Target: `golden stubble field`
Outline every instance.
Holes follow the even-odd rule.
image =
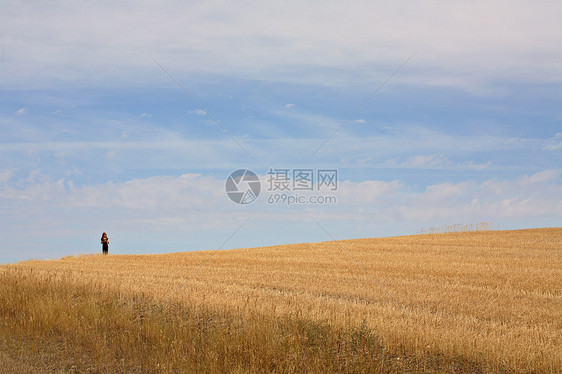
[[[110,372],[118,369],[133,372],[251,372],[321,372],[325,371],[362,372],[408,371],[413,372],[562,372],[562,228],[437,234],[374,239],[351,240],[220,251],[187,252],[156,255],[88,255],[45,261],[28,261],[0,267],[3,287],[0,291],[1,344],[2,362],[55,372]]]

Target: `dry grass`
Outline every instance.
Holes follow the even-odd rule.
[[[507,231],[456,233],[318,243],[223,251],[134,256],[81,256],[52,261],[31,261],[0,267],[0,360],[13,366],[15,361],[44,372],[379,372],[393,371],[430,372],[562,372],[562,228]]]
[[[499,230],[498,225],[488,222],[478,222],[480,223],[464,224],[456,224],[440,226],[436,226],[427,228],[423,228],[418,231],[418,234],[425,234],[448,233],[466,232],[481,231],[488,231]]]

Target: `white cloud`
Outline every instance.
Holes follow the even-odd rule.
[[[366,120],[364,119],[358,119],[354,120],[355,123],[359,123],[361,124],[366,123]]]
[[[525,176],[520,179],[519,182],[522,186],[538,184],[540,183],[557,180],[556,179],[560,173],[560,170],[546,170],[534,174],[530,176]]]
[[[0,171],[0,184],[9,182],[12,177],[13,173],[13,170],[9,169],[5,170]]]
[[[400,162],[395,159],[386,160],[386,167],[403,168],[426,169],[437,169],[460,170],[484,170],[490,168],[492,164],[490,161],[483,163],[476,163],[472,161],[454,162],[448,158],[441,154],[432,154],[428,155],[418,155],[409,157],[406,161]]]
[[[142,113],[141,116],[141,118],[151,118],[152,116],[151,114],[147,113]]]
[[[427,166],[431,167],[442,166],[449,166],[451,163],[447,158],[440,155],[432,155],[426,156],[421,155],[417,156],[413,156],[406,161],[406,165],[409,165],[415,167]]]
[[[198,116],[203,116],[207,114],[208,113],[204,110],[200,109],[196,109],[194,110],[190,110],[189,109],[188,114],[194,114]]]
[[[225,211],[232,207],[224,194],[224,181],[195,174],[187,174],[177,177],[153,177],[142,179],[135,179],[120,183],[109,182],[105,184],[76,186],[73,181],[62,178],[53,180],[36,170],[24,181],[14,181],[9,185],[5,183],[0,192],[0,202],[10,210],[11,220],[18,225],[25,223],[28,227],[43,230],[43,226],[50,227],[48,213],[62,209],[69,213],[59,224],[66,227],[71,227],[75,218],[80,217],[80,221],[94,228],[100,220],[111,226],[119,226],[129,231],[146,230],[149,224],[158,223],[160,229],[190,230],[209,229],[221,219],[230,222],[236,218],[223,217]],[[136,221],[139,225],[126,227]],[[184,226],[172,225],[172,223],[183,223]],[[5,182],[11,182],[7,177]],[[168,222],[168,226],[163,225]]]
[[[492,166],[492,162],[490,161],[483,163],[477,164],[472,161],[466,161],[459,164],[459,168],[461,169],[474,170],[484,170],[489,168]]]
[[[228,200],[224,191],[224,179],[196,174],[186,174],[179,176],[162,176],[131,180],[121,183],[108,182],[103,184],[77,186],[70,180],[63,178],[52,180],[36,169],[24,180],[14,180],[10,171],[0,173],[4,184],[0,192],[0,201],[15,210],[9,214],[16,220],[22,215],[32,219],[41,219],[34,211],[44,209],[63,209],[80,215],[104,206],[114,212],[106,219],[127,222],[141,217],[143,222],[154,220],[161,222],[181,222],[189,217],[199,216],[188,229],[208,228],[213,223],[239,208]],[[368,216],[374,213],[390,221],[403,222],[429,222],[438,218],[456,221],[484,216],[496,219],[513,217],[538,216],[551,214],[562,220],[562,185],[556,182],[560,171],[546,170],[514,181],[491,180],[480,182],[440,183],[427,186],[424,190],[418,192],[416,187],[400,181],[391,182],[372,180],[357,182],[341,181],[338,190],[326,192],[337,197],[338,203],[332,207],[334,211],[342,213],[341,219],[351,219],[345,214],[359,210]],[[261,175],[263,200],[271,193],[266,191],[267,175]],[[282,211],[278,217],[286,217]],[[270,218],[275,219],[276,214],[272,214]]]
[[[344,128],[318,151],[310,161],[343,166],[374,166],[384,168],[403,168],[449,170],[487,170],[510,167],[509,160],[502,164],[486,160],[477,162],[469,158],[479,156],[479,152],[486,152],[488,160],[493,160],[500,152],[540,152],[545,140],[531,138],[514,141],[498,136],[481,135],[467,136],[455,136],[433,131],[422,131],[416,128],[396,129],[391,133],[378,136],[355,136]],[[219,140],[186,139],[177,133],[162,131],[158,134],[137,126],[119,132],[120,141],[39,141],[53,136],[48,133],[37,133],[37,141],[4,143],[1,147],[6,159],[21,164],[26,158],[30,164],[37,164],[32,160],[39,152],[55,153],[63,151],[70,155],[66,160],[79,166],[79,161],[95,160],[99,152],[118,150],[124,157],[116,159],[113,165],[126,168],[135,167],[141,164],[147,167],[164,168],[176,167],[181,164],[183,168],[187,167],[230,168],[248,162],[248,156],[231,139],[224,137]],[[263,125],[264,136],[270,137],[263,140],[261,132],[251,138],[237,137],[237,141],[254,157],[254,168],[265,168],[282,163],[295,165],[306,160],[326,139],[338,122],[328,117],[297,115],[288,116],[299,129],[305,128],[314,134],[321,133],[327,137],[301,138],[288,138],[284,127],[272,128]],[[216,127],[216,123],[209,122],[209,126]],[[320,123],[327,123],[324,130]],[[521,167],[517,162],[513,166]]]
[[[562,133],[556,133],[554,137],[547,140],[546,143],[542,149],[545,150],[553,151],[557,150],[562,149]]]
[[[515,181],[496,181],[492,180],[479,183],[472,182],[454,183],[447,183],[430,186],[421,194],[417,194],[412,201],[401,208],[404,217],[409,220],[416,219],[422,221],[440,220],[442,222],[466,222],[482,220],[498,222],[507,222],[523,218],[530,219],[536,217],[552,217],[554,225],[562,223],[562,185],[555,183],[558,172],[553,170],[547,170],[527,177],[523,177]]]
[[[183,2],[138,4],[95,2],[80,5],[67,1],[29,7],[17,2],[4,4],[1,22],[5,27],[3,67],[0,77],[4,87],[28,87],[53,84],[59,79],[76,83],[93,81],[106,85],[129,83],[142,84],[147,81],[170,83],[147,54],[154,55],[176,78],[194,72],[236,76],[240,78],[331,84],[372,81],[383,79],[414,51],[414,58],[396,79],[433,85],[480,86],[491,80],[532,80],[544,82],[560,82],[562,74],[559,25],[562,3],[546,1],[487,1],[435,3],[429,0],[408,4],[407,11],[401,3],[359,2],[344,5],[337,1],[325,1],[320,8],[316,3],[260,4],[242,3],[232,12],[227,2],[207,1],[204,6]]]
[[[114,158],[117,153],[117,150],[110,150],[112,151],[108,151],[105,156],[106,158],[106,159],[110,160]]]
[[[347,227],[342,235],[361,237],[380,235],[415,233],[421,227],[458,223],[493,222],[502,228],[534,226],[538,221],[541,225],[562,226],[562,189],[557,170],[547,170],[515,180],[489,180],[481,182],[437,183],[422,189],[400,181],[367,180],[358,182],[342,181],[333,195],[337,197],[337,204],[327,206],[305,206],[267,205],[267,193],[263,187],[259,201],[248,207],[242,207],[229,201],[224,191],[224,178],[194,174],[186,174],[179,176],[161,176],[92,185],[78,185],[66,178],[52,179],[36,170],[26,178],[16,178],[8,172],[0,173],[3,183],[0,188],[0,204],[4,217],[11,217],[0,227],[0,234],[6,241],[26,250],[37,247],[30,238],[40,238],[51,234],[55,240],[43,244],[44,251],[48,252],[58,238],[73,237],[76,244],[99,228],[133,241],[143,237],[141,247],[153,252],[166,247],[168,251],[182,249],[194,244],[188,238],[198,237],[197,247],[212,249],[221,243],[216,237],[227,238],[255,210],[260,216],[248,224],[235,242],[239,246],[259,245],[262,239],[274,245],[297,239],[295,235],[285,235],[295,228],[312,223],[303,209],[308,211],[335,235]],[[319,238],[306,230],[318,229],[314,224],[301,233],[299,238]],[[66,248],[67,253],[75,253],[80,248]],[[131,247],[129,253],[137,252],[140,247]],[[167,243],[159,245],[159,239],[164,237]],[[262,174],[261,179],[265,183],[267,176]],[[267,227],[273,231],[262,232]]]
[[[16,111],[16,115],[20,116],[21,115],[27,114],[27,109],[23,108],[21,108]]]
[[[295,104],[291,103],[289,103],[285,105],[284,108],[289,109],[295,106]]]
[[[371,204],[387,198],[405,186],[398,181],[387,182],[383,181],[368,181],[358,182],[342,181],[339,186],[339,190],[337,196],[342,204],[358,205],[365,206],[365,204]]]

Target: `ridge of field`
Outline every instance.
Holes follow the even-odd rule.
[[[435,234],[373,239],[349,240],[218,251],[185,252],[151,255],[87,255],[44,261],[28,261],[0,267],[0,273],[16,290],[22,279],[48,280],[44,289],[65,288],[79,289],[85,294],[89,288],[110,290],[120,299],[149,298],[151,305],[172,305],[190,310],[203,309],[212,311],[215,320],[221,320],[230,327],[234,318],[243,324],[254,319],[271,321],[288,318],[292,321],[308,321],[340,331],[359,329],[376,338],[390,356],[424,363],[423,370],[417,364],[412,368],[393,366],[378,370],[433,371],[424,364],[439,356],[442,362],[432,369],[443,370],[444,362],[458,362],[446,370],[500,372],[562,372],[562,228],[521,230]],[[30,303],[23,299],[10,305],[15,295],[0,293],[0,317],[4,318],[3,333],[16,331],[9,324],[30,325],[20,321],[27,312],[17,308],[29,308]],[[54,316],[52,322],[44,321],[42,325],[64,330]],[[287,367],[274,365],[278,371],[288,372]],[[49,312],[49,304],[44,301],[43,310]],[[247,371],[248,366],[241,365],[240,370]],[[471,364],[457,366],[459,361]]]

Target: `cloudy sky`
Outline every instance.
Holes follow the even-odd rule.
[[[111,2],[31,2],[4,0],[0,14],[0,207],[0,262],[99,252],[101,231],[109,232],[111,253],[155,253],[414,234],[426,227],[487,222],[501,229],[562,226],[562,3],[554,1],[388,2],[291,1]],[[314,191],[282,191],[288,196],[329,195],[337,199],[335,204],[288,204],[271,202],[279,191],[269,191],[270,170],[337,170],[338,190],[318,191],[318,180],[313,181]],[[234,169],[251,168],[261,179],[261,194],[253,204],[233,204],[225,193],[225,180]]]

